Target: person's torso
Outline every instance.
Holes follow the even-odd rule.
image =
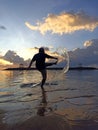
[[[42,53],[39,53],[35,55],[36,67],[36,68],[40,70],[45,69],[45,62],[46,54]]]

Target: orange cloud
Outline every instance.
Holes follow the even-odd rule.
[[[2,59],[0,59],[0,64],[5,65],[11,65],[14,64],[6,60]]]
[[[84,46],[87,47],[92,45],[92,41],[88,41],[90,40],[84,42]]]
[[[40,33],[44,34],[48,31],[53,32],[51,33],[56,33],[62,35],[62,34],[66,34],[70,33],[69,34],[79,30],[86,30],[93,31],[98,25],[98,18],[96,18],[89,16],[83,12],[76,13],[70,12],[66,13],[68,12],[63,12],[65,13],[58,14],[60,15],[50,14],[45,18],[44,19],[42,22],[38,22],[37,21],[36,26],[31,25],[29,22],[26,22],[25,25],[32,30],[39,31],[40,31]]]

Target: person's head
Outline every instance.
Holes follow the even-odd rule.
[[[44,48],[42,46],[40,49],[39,47],[39,52],[42,53],[44,53]]]

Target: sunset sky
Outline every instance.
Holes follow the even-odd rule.
[[[32,48],[37,47],[45,46],[54,49],[60,47],[64,48],[64,47],[69,51],[71,51],[77,48],[81,49],[88,45],[91,40],[93,39],[97,39],[98,37],[98,0],[37,0],[0,0],[0,55],[3,55],[9,50],[15,51],[16,53],[25,59],[31,58],[31,54]]]

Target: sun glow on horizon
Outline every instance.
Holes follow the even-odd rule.
[[[36,48],[25,48],[25,49],[17,51],[17,54],[23,58],[25,59],[23,60],[26,60],[31,59],[34,55],[34,54],[38,53],[38,49]]]
[[[0,64],[5,65],[12,65],[14,64],[6,60],[2,59],[0,59]]]

